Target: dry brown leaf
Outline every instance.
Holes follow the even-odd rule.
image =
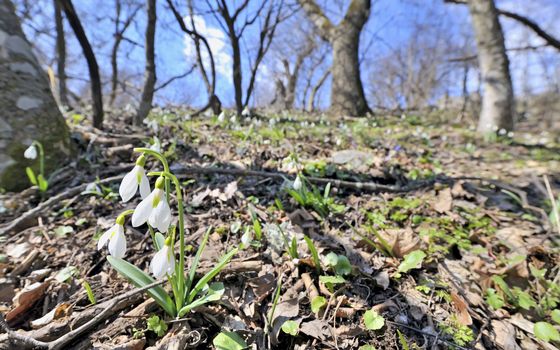
[[[452,301],[457,311],[456,317],[458,322],[465,326],[469,326],[472,325],[472,319],[469,312],[467,303],[465,301],[462,297],[453,291],[451,291],[451,295]]]
[[[411,252],[420,248],[420,240],[417,234],[415,234],[411,228],[409,227],[403,229],[388,229],[380,232],[381,237],[387,241],[388,245],[392,247],[392,250],[395,257],[401,258],[405,255]]]
[[[514,327],[509,323],[505,321],[497,320],[492,320],[491,324],[493,336],[491,340],[499,349],[508,350],[522,350],[519,346],[516,341],[516,331]]]
[[[436,196],[436,201],[433,206],[436,211],[440,213],[445,213],[451,211],[453,203],[452,193],[450,188],[446,188],[440,191],[439,192],[437,198]]]
[[[70,315],[72,311],[72,305],[67,303],[63,303],[58,305],[49,312],[40,318],[30,322],[31,328],[36,329],[40,328],[47,325],[54,320]]]
[[[14,320],[22,314],[28,310],[39,300],[43,297],[46,289],[50,284],[51,280],[47,280],[41,283],[37,282],[25,288],[17,294],[14,298],[14,307],[11,311],[6,314],[5,318],[8,323]]]
[[[314,320],[302,323],[300,326],[300,332],[307,335],[319,340],[324,341],[328,335],[327,323],[322,320]]]

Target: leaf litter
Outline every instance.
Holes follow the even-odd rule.
[[[208,226],[214,228],[206,252],[202,255],[197,276],[212,268],[229,247],[238,246],[243,236],[249,237],[248,244],[216,278],[226,286],[220,303],[204,305],[178,320],[168,318],[140,293],[119,303],[106,320],[73,340],[67,348],[165,349],[169,348],[336,349],[388,349],[407,348],[552,349],[558,344],[557,306],[560,302],[558,234],[548,216],[552,209],[540,175],[558,176],[558,154],[544,146],[537,155],[532,147],[505,138],[492,144],[476,139],[470,131],[434,124],[407,132],[406,119],[385,117],[381,120],[331,120],[322,116],[289,117],[274,125],[220,124],[209,118],[182,123],[182,110],[155,113],[162,150],[173,150],[167,155],[186,187],[187,243],[193,247],[187,255],[187,267]],[[47,193],[60,199],[45,206],[37,189],[0,196],[1,207],[6,209],[0,218],[3,247],[0,257],[0,307],[8,326],[24,336],[41,341],[55,340],[93,317],[118,294],[134,288],[112,270],[95,246],[116,211],[134,207],[117,201],[117,180],[102,182],[127,171],[133,147],[120,147],[115,158],[113,145],[145,146],[152,139],[115,117],[114,126],[121,134],[100,132],[86,126],[75,126],[74,131],[84,143],[78,160],[52,180]],[[149,263],[149,232],[129,227],[131,245],[126,260],[146,269]],[[319,194],[309,193],[305,206],[285,191],[300,171]],[[305,130],[298,125],[306,119],[317,126]],[[97,182],[95,191],[85,191],[80,186]],[[552,181],[553,194],[558,195],[558,182]],[[368,190],[367,184],[378,184],[379,191]],[[324,196],[325,186],[330,180],[330,192]],[[337,122],[349,127],[334,128]],[[270,130],[280,130],[281,138]],[[331,179],[321,183],[314,178]]]

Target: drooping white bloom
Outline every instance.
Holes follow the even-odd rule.
[[[251,112],[249,108],[248,107],[247,105],[243,110],[241,114],[244,117],[249,117],[251,116]]]
[[[156,279],[163,277],[167,274],[171,275],[174,271],[175,267],[175,259],[173,249],[168,245],[166,240],[166,243],[154,256],[151,261],[150,266],[150,270]]]
[[[103,248],[108,242],[108,248],[110,255],[115,257],[120,258],[124,257],[127,248],[126,239],[124,233],[124,217],[121,222],[123,223],[119,223],[117,218],[117,223],[108,230],[102,235],[98,241],[97,248],[99,250]]]
[[[297,191],[299,191],[302,187],[302,181],[299,175],[298,174],[293,184],[293,188]]]
[[[226,116],[224,111],[222,111],[219,115],[217,119],[217,120],[219,123],[223,123],[225,120]]]
[[[157,228],[160,232],[165,233],[168,229],[171,222],[171,211],[166,199],[164,189],[164,180],[161,176],[156,182],[155,188],[148,196],[144,198],[134,211],[132,218],[132,225],[136,227],[148,222],[152,227]]]
[[[159,153],[161,152],[161,142],[157,136],[154,136],[153,139],[153,143],[150,147],[150,149]]]
[[[24,156],[26,159],[30,159],[32,160],[37,158],[37,149],[35,145],[33,144],[31,144],[24,152]]]
[[[119,193],[123,201],[126,202],[130,200],[136,193],[139,187],[141,198],[144,199],[150,194],[150,188],[149,181],[147,177],[144,168],[145,162],[145,158],[142,154],[138,159],[133,169],[128,173],[124,177],[120,185],[119,189]]]

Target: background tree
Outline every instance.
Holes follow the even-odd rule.
[[[145,57],[146,55],[145,72],[144,85],[141,98],[140,103],[134,122],[135,125],[141,125],[142,121],[146,118],[151,108],[155,89],[156,77],[155,52],[156,11],[156,0],[147,0],[147,15],[148,19],[146,28],[145,41]]]
[[[142,7],[140,4],[131,3],[128,7],[129,11],[122,20],[121,18],[123,11],[123,5],[122,0],[115,0],[114,37],[113,46],[111,50],[111,90],[110,94],[109,105],[113,106],[117,95],[117,90],[119,82],[119,78],[118,53],[120,45],[125,38],[125,33],[132,23],[138,12]]]
[[[58,109],[50,90],[46,75],[40,66],[31,49],[30,45],[22,31],[13,6],[9,0],[0,0],[0,62],[0,105],[2,109],[2,116],[0,120],[0,179],[1,187],[8,190],[18,190],[29,185],[25,172],[25,167],[31,165],[29,161],[23,158],[23,153],[32,140],[38,140],[43,144],[45,151],[47,172],[64,162],[71,155],[71,145],[68,129]]]
[[[97,128],[102,128],[104,111],[103,110],[102,89],[98,63],[90,43],[86,35],[80,20],[76,12],[71,0],[59,0],[61,4],[67,19],[83,51],[88,67],[90,77],[90,81],[93,109],[93,126]]]
[[[62,12],[60,5],[58,0],[53,0],[56,34],[56,45],[58,89],[59,102],[64,106],[69,106],[67,87],[66,66],[66,42]]]
[[[369,17],[371,5],[371,0],[351,0],[345,15],[341,22],[335,26],[326,16],[314,0],[298,0],[310,19],[314,24],[322,38],[330,43],[333,49],[333,60],[331,70],[332,77],[331,94],[331,113],[352,116],[363,116],[368,110],[360,73],[359,54],[360,34]]]
[[[176,21],[183,32],[188,35],[195,45],[197,66],[205,84],[208,95],[208,103],[194,114],[197,115],[203,112],[211,107],[215,115],[221,113],[221,101],[215,92],[216,88],[216,70],[214,58],[211,48],[207,39],[197,31],[194,19],[194,11],[192,1],[188,1],[189,14],[191,25],[191,30],[187,27],[181,15],[174,4],[172,0],[167,0],[168,5],[173,14]],[[205,62],[203,52],[201,46],[203,46],[208,58],[208,63]],[[210,66],[210,74],[208,71],[207,64]]]
[[[513,89],[509,69],[509,62],[506,52],[502,29],[498,17],[498,13],[493,0],[470,0],[468,2],[478,54],[478,61],[484,83],[482,99],[482,107],[477,130],[482,133],[492,132],[498,129],[512,130],[514,122],[514,108]]]
[[[253,91],[258,69],[272,43],[278,24],[284,19],[286,15],[282,13],[284,5],[283,0],[277,1],[262,0],[257,9],[254,13],[248,13],[248,6],[251,0],[245,0],[234,9],[230,9],[225,0],[217,0],[214,6],[209,0],[206,0],[208,7],[228,37],[232,50],[232,79],[234,88],[236,112],[240,116],[244,107],[248,105],[250,99]],[[245,99],[243,92],[243,68],[241,46],[241,40],[246,29],[258,21],[260,27],[258,33],[258,43],[254,59],[249,56],[246,57],[250,60],[249,81],[245,94]]]

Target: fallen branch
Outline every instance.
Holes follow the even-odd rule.
[[[0,236],[8,235],[21,227],[24,223],[32,220],[39,216],[44,211],[61,203],[61,201],[74,196],[86,190],[88,184],[86,183],[81,185],[73,187],[62,192],[57,195],[53,196],[46,201],[41,203],[36,207],[24,213],[20,216],[12,221],[2,226],[0,230]],[[120,180],[125,176],[123,175],[118,175],[100,181],[99,184],[103,185]]]
[[[357,182],[326,178],[308,177],[306,179],[313,183],[324,185],[331,183],[331,186],[357,190],[364,190],[372,192],[392,192],[394,193],[411,191],[416,189],[433,185],[436,180],[425,180],[412,182],[405,186],[387,185],[370,182]],[[294,178],[294,175],[280,172],[275,172],[240,169],[209,167],[182,167],[173,169],[174,174],[222,174],[238,176],[252,176],[263,177],[287,180]]]
[[[69,332],[63,336],[51,342],[42,342],[28,336],[23,335],[10,329],[2,315],[0,318],[0,328],[6,332],[8,336],[8,342],[10,342],[14,345],[19,345],[27,348],[31,348],[53,350],[58,350],[64,348],[82,334],[97,324],[114,314],[116,306],[121,302],[127,299],[154,287],[162,284],[166,282],[166,280],[160,280],[143,287],[129,291],[114,298],[107,302],[107,306],[99,313],[89,321],[77,328]]]

